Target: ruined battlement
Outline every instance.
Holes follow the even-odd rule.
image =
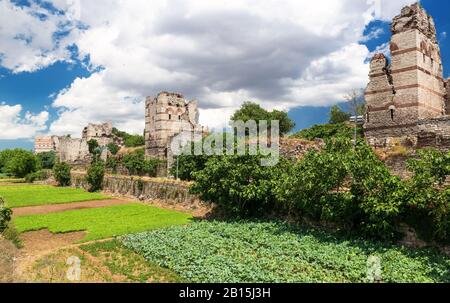
[[[145,134],[146,156],[150,157],[154,157],[168,161],[169,168],[172,162],[172,158],[171,144],[173,139],[180,134],[184,134],[189,136],[200,135],[203,133],[203,129],[199,123],[199,113],[197,101],[193,100],[189,101],[181,94],[177,93],[161,92],[155,98],[149,97],[146,99],[145,120]]]
[[[420,4],[413,4],[402,9],[401,13],[392,20],[392,36],[390,45],[391,61],[384,54],[376,54],[370,62],[369,82],[365,94],[367,110],[365,126],[365,131],[368,142],[379,147],[387,144],[394,138],[408,138],[409,141],[418,143],[418,134],[423,132],[423,128],[419,125],[427,125],[427,121],[432,121],[448,114],[448,80],[443,80],[443,69],[440,50],[436,37],[436,28],[432,17],[424,10]],[[447,130],[446,123],[439,123]],[[437,132],[441,133],[438,128]]]
[[[411,30],[417,30],[426,36],[434,42],[436,42],[436,31],[435,24],[433,19],[423,8],[419,3],[417,3],[410,6],[404,7],[399,15],[394,18],[391,26],[391,30],[394,35]]]

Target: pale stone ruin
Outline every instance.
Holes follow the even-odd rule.
[[[433,19],[419,4],[413,4],[402,9],[401,14],[394,18],[392,24],[392,37],[390,46],[391,62],[382,54],[375,55],[370,64],[370,80],[365,93],[367,108],[365,127],[366,138],[371,145],[377,147],[387,147],[398,143],[416,148],[430,146],[445,150],[450,150],[450,90],[449,79],[443,79],[443,69],[439,45],[436,38],[436,31]]]
[[[168,169],[173,165],[173,152],[171,147],[174,139],[182,135],[194,139],[202,136],[205,130],[199,123],[199,114],[197,101],[187,101],[183,95],[175,93],[161,92],[156,98],[148,97],[146,101],[145,122],[145,144],[146,156],[157,158],[168,161]]]
[[[113,127],[111,123],[95,124],[90,123],[88,126],[83,129],[82,138],[73,138],[69,136],[58,136],[36,137],[35,140],[35,153],[40,153],[46,151],[54,151],[61,162],[65,162],[76,165],[82,165],[89,164],[92,159],[89,152],[88,141],[92,140],[96,140],[101,148],[111,143],[115,143],[119,146],[123,146],[123,140],[112,133]],[[105,150],[102,154],[101,159],[107,159],[107,151]]]

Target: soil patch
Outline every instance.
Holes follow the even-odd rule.
[[[18,252],[17,248],[9,241],[0,236],[0,283],[9,283],[14,281],[14,265],[15,257]]]

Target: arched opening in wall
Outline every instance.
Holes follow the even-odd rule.
[[[369,123],[370,123],[370,114],[368,111],[366,114],[366,122]]]
[[[169,120],[173,119],[172,118],[172,115],[170,113],[169,115]]]

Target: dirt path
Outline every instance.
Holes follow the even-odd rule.
[[[45,214],[57,212],[61,212],[71,210],[77,210],[93,208],[98,208],[119,205],[127,204],[131,203],[131,201],[119,199],[114,199],[110,200],[90,201],[84,202],[70,203],[66,204],[48,205],[28,207],[18,208],[13,208],[13,216],[21,216],[32,215]]]
[[[14,282],[28,282],[27,273],[34,263],[34,262],[42,257],[60,249],[70,246],[81,240],[86,236],[86,232],[76,232],[61,234],[55,234],[51,233],[47,230],[42,230],[40,231],[28,232],[21,235],[21,238],[23,246],[20,250],[15,259],[14,274]]]

